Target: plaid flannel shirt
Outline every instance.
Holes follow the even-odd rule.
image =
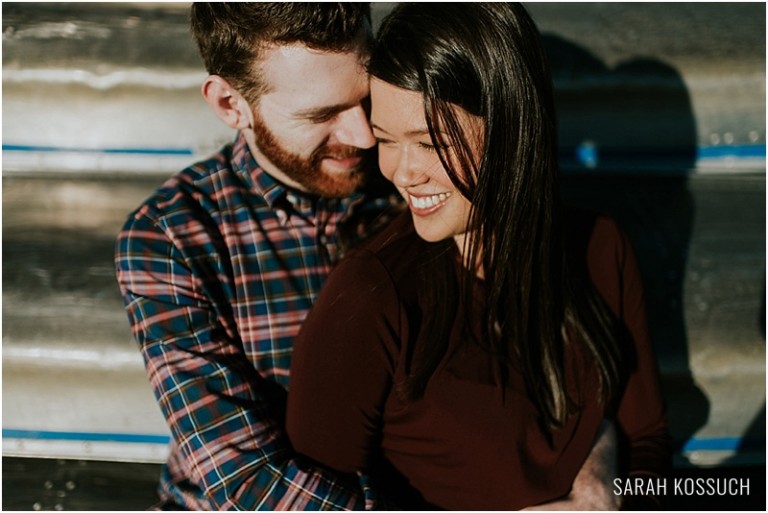
[[[263,171],[255,162],[241,134],[236,140],[210,159],[192,166],[169,180],[128,219],[118,238],[115,258],[117,278],[123,295],[132,330],[141,350],[151,384],[172,435],[169,460],[163,468],[160,487],[161,508],[218,509],[359,509],[373,506],[373,496],[362,481],[352,482],[313,466],[293,453],[282,426],[293,339],[338,256],[338,227],[357,211],[385,210],[391,199],[370,200],[360,194],[341,200],[302,196],[286,188]]]

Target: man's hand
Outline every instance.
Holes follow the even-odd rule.
[[[620,497],[615,495],[611,491],[611,485],[617,476],[617,444],[615,428],[611,421],[604,420],[601,425],[594,444],[588,457],[575,479],[570,493],[566,497],[547,503],[527,508],[526,510],[538,511],[557,510],[618,510],[620,506]]]

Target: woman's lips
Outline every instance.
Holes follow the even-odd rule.
[[[444,193],[441,193],[429,195],[415,195],[410,193],[406,193],[409,205],[413,213],[417,215],[424,216],[429,215],[442,207],[451,196],[452,192],[448,192]]]

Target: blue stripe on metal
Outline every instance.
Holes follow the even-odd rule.
[[[84,442],[108,442],[131,443],[168,444],[170,440],[170,436],[164,435],[136,434],[128,433],[102,433],[80,432],[65,432],[45,431],[14,429],[3,429],[2,434],[3,438],[10,438],[40,440],[64,440]]]
[[[169,444],[170,436],[157,435],[122,433],[59,432],[15,429],[2,429],[2,438],[9,438],[43,440],[65,440],[87,442],[109,442],[132,443]],[[725,437],[715,438],[691,438],[681,446],[681,452],[702,451],[727,451],[761,449],[765,450],[765,439],[755,438]]]
[[[722,451],[753,450],[760,449],[765,450],[765,439],[755,438],[727,437],[719,437],[717,438],[692,438],[685,442],[681,448],[682,452],[701,451]]]
[[[766,145],[743,145],[741,146],[724,146],[702,147],[697,148],[697,158],[721,158],[725,157],[746,158],[766,158]]]
[[[105,148],[99,149],[59,147],[49,146],[17,145],[5,144],[1,147],[3,151],[25,152],[59,152],[121,154],[146,155],[194,155],[194,150],[187,148]],[[728,157],[737,158],[766,158],[766,145],[740,145],[738,146],[725,146],[697,147],[696,152],[697,159],[712,159]]]
[[[2,147],[2,151],[27,152],[42,152],[46,153],[55,152],[81,153],[102,154],[123,154],[146,155],[194,155],[193,149],[185,148],[103,148],[99,149],[81,148],[72,148],[48,146],[14,145],[4,145]]]

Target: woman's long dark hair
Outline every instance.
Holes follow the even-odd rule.
[[[564,362],[566,346],[573,339],[583,340],[597,367],[603,400],[608,401],[619,386],[619,349],[608,310],[593,289],[575,290],[574,277],[563,240],[557,157],[557,131],[551,81],[538,30],[522,5],[501,3],[419,3],[398,5],[382,24],[368,69],[373,76],[399,87],[423,93],[427,125],[442,162],[455,186],[472,203],[464,261],[470,266],[469,280],[481,269],[488,289],[487,306],[483,312],[467,312],[484,318],[483,344],[495,358],[501,379],[506,382],[512,364],[522,370],[529,396],[539,408],[544,425],[554,427],[563,424],[572,404],[566,392]],[[421,396],[443,355],[455,304],[451,290],[440,290],[436,311],[424,313],[429,342],[419,347],[419,357],[402,389],[411,400]],[[478,163],[468,143],[472,135],[463,133],[453,109],[456,105],[483,119],[484,141]],[[467,293],[464,304],[472,309],[471,288],[468,281],[463,288],[450,279],[448,268],[428,264],[424,271],[431,274],[429,284]],[[436,254],[446,250],[452,240],[434,245]],[[454,154],[439,149],[449,145]]]

